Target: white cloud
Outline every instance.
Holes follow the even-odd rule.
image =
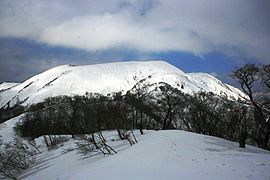
[[[202,46],[198,45],[200,40],[189,36],[193,36],[187,32],[183,31],[182,32],[168,29],[161,29],[144,22],[136,21],[127,15],[125,17],[118,14],[103,14],[105,15],[93,16],[88,16],[76,17],[59,25],[50,27],[43,31],[40,37],[40,41],[48,43],[52,45],[58,45],[75,47],[93,51],[115,47],[117,46],[122,47],[127,46],[138,49],[142,51],[157,51],[180,50],[190,51],[192,48],[192,52],[201,52],[205,50]]]
[[[250,58],[254,58],[261,62],[267,62],[270,55],[270,23],[269,21],[270,3],[265,0],[252,1],[254,0],[206,0],[202,1],[192,0],[150,0],[146,1],[138,0],[111,0],[89,1],[83,0],[74,2],[70,0],[66,1],[50,1],[32,0],[27,2],[17,1],[2,1],[0,4],[0,37],[17,37],[28,38],[55,46],[56,45],[84,49],[90,51],[94,51],[108,49],[117,47],[122,48],[127,47],[146,52],[179,51],[190,52],[200,56],[212,52],[219,52],[233,56],[244,56]]]

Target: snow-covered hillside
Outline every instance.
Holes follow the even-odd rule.
[[[110,155],[96,154],[86,158],[77,152],[76,147],[76,139],[69,138],[62,146],[48,150],[47,149],[42,137],[35,140],[42,153],[38,154],[35,165],[21,174],[18,178],[29,180],[45,180],[49,179],[68,180],[94,179],[103,180],[124,180],[128,179],[133,180],[171,180],[186,179],[195,180],[199,179],[216,180],[216,179],[223,180],[231,179],[244,180],[248,179],[257,180],[270,180],[270,155],[269,151],[247,145],[245,149],[238,147],[238,143],[218,138],[177,130],[157,131],[147,130],[144,135],[140,135],[139,131],[134,131],[139,142],[131,147],[127,141],[120,141],[116,131],[107,131],[103,132],[108,144],[116,150],[118,154]],[[13,126],[24,116],[22,115],[0,124],[0,135],[4,143],[8,143],[14,139],[14,135]]]
[[[12,83],[8,82],[4,82],[0,84],[0,91],[3,91],[13,87],[19,84],[20,83]]]
[[[257,180],[269,180],[270,176],[270,153],[264,150],[250,146],[245,149],[238,148],[238,144],[223,139],[176,130],[170,131],[146,131],[145,135],[138,135],[139,143],[129,147],[128,142],[117,141],[111,142],[113,147],[118,150],[118,154],[108,156],[98,155],[83,159],[73,151],[66,153],[62,153],[68,148],[72,146],[71,142],[66,142],[66,145],[58,149],[49,151],[41,155],[42,161],[31,169],[20,176],[21,179],[35,180],[50,179],[81,180],[85,179],[106,180],[108,179],[113,180],[172,180],[186,179],[195,180],[199,179],[216,180],[224,180],[231,179],[244,180],[248,179]],[[117,137],[116,132],[109,131],[103,134],[109,139]]]
[[[177,87],[186,93],[190,93],[202,91],[212,92],[219,95],[224,95],[231,99],[236,99],[244,97],[246,96],[239,90],[223,83],[209,74],[201,73],[185,73],[179,69],[168,63],[163,61],[134,61],[130,62],[123,62],[103,64],[79,66],[65,65],[53,68],[31,78],[20,84],[0,93],[0,108],[8,104],[12,106],[19,101],[23,105],[28,105],[42,101],[48,97],[60,95],[83,95],[87,92],[106,94],[120,91],[125,92],[129,90],[139,81],[146,78],[146,82],[153,83],[165,82],[175,87]]]

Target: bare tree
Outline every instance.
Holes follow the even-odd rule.
[[[135,84],[131,90],[127,92],[127,94],[132,102],[133,106],[136,107],[135,110],[135,126],[138,127],[139,127],[140,133],[143,134],[144,120],[143,115],[144,117],[144,112],[143,107],[144,109],[144,104],[147,100],[148,99],[151,92],[149,88],[151,87],[151,83],[150,85],[146,80],[147,79],[143,79],[141,80]],[[138,114],[140,117],[140,122],[138,122]],[[138,109],[139,111],[139,112],[137,111]]]
[[[117,154],[117,153],[112,147],[107,144],[105,139],[101,132],[97,132],[99,133],[92,133],[88,135],[82,135],[78,136],[78,140],[80,140],[76,143],[79,151],[79,153],[83,154],[84,156],[86,155],[90,155],[96,152],[100,152],[104,154],[104,155],[108,154],[111,155],[114,154],[112,153]]]
[[[159,87],[160,91],[156,96],[157,103],[159,107],[160,116],[162,117],[163,121],[162,129],[165,130],[166,130],[173,127],[172,124],[173,121],[176,120],[178,114],[180,109],[181,109],[180,106],[182,104],[181,99],[179,95],[180,91],[170,86],[169,84],[165,83],[159,83],[162,85]]]
[[[257,140],[258,146],[265,149],[269,149],[270,147],[268,145],[269,143],[270,133],[269,108],[268,110],[266,104],[256,100],[254,95],[256,90],[255,86],[256,86],[257,83],[261,82],[267,86],[268,88],[269,82],[269,65],[263,66],[264,67],[259,67],[254,64],[247,64],[242,67],[239,68],[232,73],[232,77],[238,80],[244,93],[249,97],[249,101],[250,103],[254,108],[254,114],[256,121],[259,125],[259,136]]]

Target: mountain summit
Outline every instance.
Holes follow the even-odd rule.
[[[106,95],[110,93],[122,91],[124,93],[132,88],[138,82],[143,79],[147,82],[152,83],[166,82],[172,86],[177,88],[186,93],[192,94],[192,93],[201,91],[212,92],[218,95],[225,96],[231,99],[235,100],[239,98],[244,98],[245,96],[240,90],[222,82],[209,74],[203,73],[185,73],[174,66],[164,61],[131,61],[129,62],[119,62],[103,64],[77,66],[75,65],[63,65],[50,69],[6,90],[0,91],[0,107],[11,107],[18,103],[26,106],[40,102],[46,98],[61,95],[83,95],[87,92],[96,93],[100,93]]]

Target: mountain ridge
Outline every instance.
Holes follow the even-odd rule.
[[[165,82],[179,89],[185,93],[191,94],[201,91],[210,92],[222,96],[226,96],[230,99],[235,100],[245,98],[245,94],[238,89],[222,82],[216,78],[206,73],[186,73],[174,66],[164,61],[159,60],[155,61],[139,61],[119,62],[89,65],[63,65],[52,68],[30,78],[23,82],[1,92],[0,93],[0,107],[11,107],[18,103],[22,105],[27,106],[43,101],[46,98],[61,95],[67,95],[71,96],[76,95],[83,95],[87,92],[98,93],[106,95],[111,93],[120,91],[124,93],[131,89],[138,82],[143,79],[150,83],[154,83]]]

